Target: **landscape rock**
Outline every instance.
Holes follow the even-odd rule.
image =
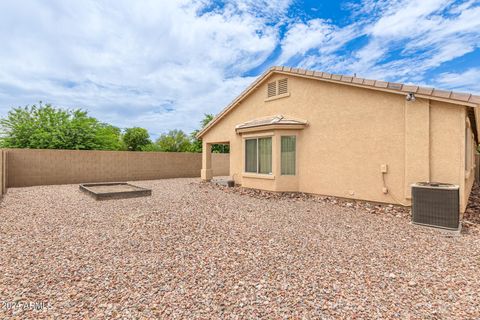
[[[41,310],[0,309],[0,319],[241,319],[264,318],[285,319],[480,319],[480,273],[478,269],[480,234],[470,231],[453,236],[437,230],[409,224],[409,208],[303,194],[277,194],[238,188],[223,188],[194,179],[166,179],[153,181],[136,181],[135,185],[153,189],[152,197],[98,201],[79,191],[77,185],[47,186],[9,189],[0,204],[0,296],[2,301],[27,303],[44,302],[46,307]],[[469,212],[466,218],[475,223],[476,213]]]

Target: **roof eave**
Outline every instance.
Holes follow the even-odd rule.
[[[472,102],[465,100],[460,100],[452,98],[447,98],[423,94],[416,91],[418,91],[418,86],[412,86],[417,88],[416,90],[409,91],[409,90],[390,89],[386,86],[375,86],[352,82],[335,79],[319,77],[306,73],[307,74],[293,72],[289,71],[284,71],[274,70],[275,73],[290,75],[322,81],[332,83],[341,84],[367,89],[391,93],[401,95],[406,95],[411,92],[413,92],[417,98],[421,98],[438,101],[446,102],[463,106],[469,106],[474,108],[479,107],[480,103]],[[385,81],[370,80],[372,81],[386,83]],[[403,85],[406,87],[408,85]]]
[[[276,67],[272,67],[266,71],[259,77],[249,86],[235,99],[225,108],[217,115],[211,120],[209,124],[197,133],[196,137],[199,139],[212,127],[231,109],[235,106],[246,96],[253,90],[258,87],[259,84],[271,74],[272,74]]]
[[[274,123],[272,124],[265,124],[241,128],[237,128],[235,129],[237,133],[255,132],[259,131],[274,130],[300,130],[304,129],[307,125],[306,123],[302,124],[301,123],[289,124],[284,124]]]

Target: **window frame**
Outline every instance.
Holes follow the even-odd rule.
[[[244,172],[249,173],[258,173],[258,139],[256,138],[247,138],[246,140],[245,138],[244,149],[245,154],[244,159]],[[249,163],[249,162],[247,159],[248,155],[247,148],[247,142],[250,141],[255,141],[255,171],[248,171],[247,167]]]
[[[287,135],[283,134],[285,135],[280,135],[280,146],[279,150],[280,160],[280,175],[289,177],[288,176],[292,177],[297,175],[297,135],[293,134],[289,135]],[[293,137],[295,142],[294,159],[294,173],[292,174],[283,174],[282,152],[282,140],[284,137],[289,138]]]
[[[467,119],[466,123],[465,138],[465,168],[466,178],[468,178],[471,172],[474,168],[474,164],[475,162],[474,157],[474,153],[473,138],[474,140],[473,133],[471,127],[470,121]]]
[[[263,175],[273,176],[273,157],[274,153],[273,146],[273,136],[255,136],[257,137],[252,137],[244,138],[244,153],[245,151],[244,160],[244,173],[248,174]],[[269,173],[260,173],[259,170],[259,163],[260,159],[259,148],[259,140],[261,139],[270,139],[270,145],[271,149],[270,156],[270,169],[271,169]],[[247,171],[247,141],[250,141],[248,140],[252,140],[256,141],[256,171]]]

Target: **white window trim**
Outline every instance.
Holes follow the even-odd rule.
[[[298,172],[297,153],[297,142],[298,136],[295,134],[290,135],[284,134],[282,135],[280,135],[280,144],[279,148],[280,162],[280,175],[283,177],[293,177],[297,176]],[[282,155],[282,143],[281,141],[282,137],[293,137],[291,136],[295,137],[295,174],[282,174],[282,163],[281,159]]]
[[[475,151],[474,153],[475,148],[474,135],[472,131],[470,122],[468,118],[467,118],[466,122],[465,141],[465,180],[469,179],[476,166],[475,159]]]
[[[243,159],[244,163],[242,172],[242,176],[247,177],[256,177],[260,178],[273,177],[274,179],[273,170],[273,136],[269,134],[264,134],[266,135],[259,135],[244,137],[244,141],[243,145],[244,155]],[[260,173],[258,172],[259,168],[259,145],[258,141],[259,139],[263,139],[265,138],[269,138],[271,139],[272,149],[271,155],[272,159],[272,172],[268,173],[269,174],[264,173]],[[256,165],[257,172],[247,172],[246,169],[246,140],[257,140],[256,147],[257,150]]]
[[[242,175],[242,177],[248,178],[265,179],[269,180],[273,180],[275,179],[275,175],[271,174],[264,174],[249,172],[243,172]]]

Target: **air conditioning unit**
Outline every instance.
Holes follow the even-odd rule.
[[[420,182],[412,185],[412,223],[454,230],[459,230],[460,226],[460,216],[459,188],[457,185],[442,183],[424,182]]]

